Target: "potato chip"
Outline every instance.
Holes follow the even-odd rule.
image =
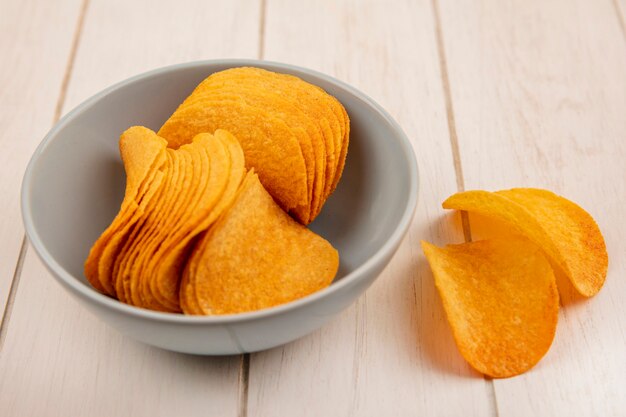
[[[345,153],[341,159],[341,155],[344,139],[347,144],[349,129],[349,121],[344,107],[333,97],[317,86],[308,83],[292,75],[276,73],[257,68],[244,67],[231,69],[211,75],[207,80],[218,76],[221,83],[228,75],[239,80],[243,77],[255,77],[264,81],[272,88],[282,92],[285,97],[290,99],[312,118],[318,121],[324,133],[327,158],[324,189],[321,196],[314,196],[311,209],[311,221],[318,215],[325,201],[334,190],[343,170],[343,165],[345,161]],[[202,89],[204,82],[197,88]],[[348,151],[346,146],[344,152]]]
[[[167,173],[168,180],[159,196],[159,200],[151,209],[146,218],[146,222],[142,224],[143,237],[139,239],[133,252],[118,278],[122,280],[125,290],[129,297],[129,302],[134,305],[146,308],[162,311],[176,311],[176,306],[163,305],[158,301],[158,297],[149,290],[148,280],[150,276],[145,273],[146,264],[152,260],[167,233],[179,220],[185,209],[184,202],[190,188],[182,188],[186,180],[187,166],[192,159],[184,149],[176,150],[168,149],[172,162]]]
[[[176,163],[172,149],[167,149],[167,161],[163,168],[162,173],[164,178],[152,201],[145,208],[140,219],[134,226],[122,248],[112,261],[113,269],[109,272],[111,281],[115,285],[117,297],[120,301],[138,306],[144,306],[145,304],[134,289],[137,285],[136,281],[132,283],[130,269],[138,267],[142,255],[149,251],[150,243],[156,241],[154,237],[162,225],[163,215],[169,207],[165,204],[169,203],[164,197],[168,191],[176,187],[176,177],[171,174]]]
[[[221,84],[204,89],[191,96],[193,100],[185,105],[209,105],[214,102],[225,100],[241,100],[247,105],[261,109],[285,123],[299,143],[304,160],[307,176],[307,201],[289,210],[303,224],[309,223],[310,208],[312,197],[321,195],[324,184],[325,154],[323,140],[319,137],[321,133],[315,130],[317,124],[281,95],[271,90],[263,88],[252,82],[245,83],[239,82],[235,85],[227,84]]]
[[[174,305],[179,309],[179,283],[187,250],[190,244],[195,237],[209,228],[233,201],[243,179],[245,171],[244,159],[241,147],[235,138],[229,133],[223,130],[216,130],[214,137],[207,134],[198,135],[193,141],[200,143],[205,142],[207,147],[221,141],[225,154],[224,163],[215,157],[218,153],[207,148],[211,158],[211,176],[227,179],[224,185],[214,186],[210,181],[206,190],[210,193],[208,198],[201,200],[199,205],[192,212],[192,216],[184,220],[184,227],[177,231],[173,228],[155,254],[146,273],[151,279],[151,285],[152,291],[163,305],[170,306]]]
[[[553,271],[542,250],[529,240],[522,237],[511,237],[507,239],[485,240],[440,248],[422,241],[422,247],[431,267],[440,296],[457,345],[463,357],[479,372],[497,378],[510,377],[528,371],[546,354],[554,338],[558,318],[559,300]]]
[[[235,137],[223,130],[217,130],[214,135],[201,133],[189,144],[184,145],[176,150],[165,148],[166,142],[151,131],[134,129],[126,132],[121,139],[135,141],[136,148],[148,147],[158,137],[164,162],[154,174],[149,186],[144,182],[137,188],[134,180],[127,181],[137,189],[145,190],[145,194],[138,203],[131,199],[133,193],[127,191],[129,203],[125,203],[118,217],[128,212],[125,219],[116,222],[114,231],[102,236],[108,240],[98,246],[98,256],[91,256],[85,264],[89,266],[90,280],[98,283],[105,282],[114,290],[108,291],[101,285],[96,288],[118,298],[122,302],[159,311],[180,312],[179,286],[185,261],[196,236],[209,228],[232,203],[245,174],[245,162],[241,146]],[[142,172],[134,166],[128,175],[133,180]],[[126,161],[134,161],[134,153],[122,150]]]
[[[115,291],[109,280],[99,274],[99,265],[103,254],[107,249],[107,254],[116,250],[132,225],[138,220],[144,207],[149,201],[160,183],[161,178],[157,173],[165,161],[165,149],[167,142],[153,134],[152,135],[141,127],[131,127],[120,137],[120,150],[126,173],[126,186],[125,195],[119,213],[110,225],[93,245],[85,263],[85,274],[89,282],[98,290],[109,295],[115,295]]]
[[[191,256],[184,273],[182,294],[195,294],[200,310],[205,314],[232,314],[266,308],[288,302],[310,294],[327,286],[331,283],[338,269],[338,253],[327,241],[293,220],[278,206],[263,187],[255,173],[248,173],[233,204],[203,237]],[[198,313],[193,310],[184,312],[190,314]]]
[[[307,202],[308,196],[306,167],[299,143],[285,123],[262,109],[247,105],[244,101],[224,100],[219,102],[203,101],[187,107],[183,104],[162,127],[158,134],[168,139],[170,146],[176,147],[188,142],[198,133],[213,132],[219,128],[227,130],[236,136],[240,142],[246,156],[246,164],[248,168],[255,167],[265,184],[284,209],[288,210]]]
[[[333,97],[320,88],[291,75],[281,74],[256,68],[244,67],[230,69],[213,74],[199,84],[162,127],[159,134],[169,140],[170,146],[177,147],[189,141],[194,134],[205,131],[212,132],[219,127],[229,130],[241,141],[246,157],[247,167],[256,169],[262,183],[279,204],[303,224],[308,224],[319,214],[327,198],[334,190],[342,173],[348,146],[349,120],[343,106]],[[294,142],[300,145],[303,164],[286,159],[284,155],[295,155],[294,149],[286,149],[282,156],[278,155],[272,142],[273,138],[280,138],[291,146]],[[267,128],[259,130],[259,123],[264,123]],[[282,164],[283,170],[275,169]]]
[[[526,188],[519,188],[497,192],[471,191],[455,194],[442,203],[444,208],[471,211],[510,223],[517,231],[530,239],[543,249],[555,267],[560,268],[580,294],[587,297],[595,295],[601,288],[605,280],[608,266],[608,257],[604,240],[598,226],[589,214],[571,201],[545,190]]]
[[[191,105],[206,100],[232,99],[239,98],[249,105],[263,109],[285,122],[299,141],[305,162],[307,173],[308,198],[306,204],[302,204],[292,209],[292,214],[303,224],[309,224],[310,206],[319,204],[318,200],[323,195],[326,165],[326,151],[321,131],[318,125],[319,120],[311,117],[303,111],[299,105],[287,99],[286,95],[267,83],[266,78],[248,77],[243,80],[237,79],[229,83],[220,82],[216,83],[202,83],[203,88],[193,94],[190,101],[186,101],[184,105]],[[206,81],[212,81],[211,76]],[[317,201],[312,201],[315,197]]]

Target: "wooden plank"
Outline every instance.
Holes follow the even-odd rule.
[[[626,409],[626,311],[622,303],[626,295],[626,281],[624,203],[626,196],[624,161],[626,157],[626,123],[623,118],[626,107],[626,66],[625,41],[612,1],[528,1],[506,2],[441,0],[442,28],[466,188],[498,189],[519,186],[544,187],[571,198],[593,214],[605,235],[610,258],[608,278],[602,291],[589,301],[574,297],[570,289],[561,286],[563,307],[555,340],[550,352],[536,368],[518,378],[494,381],[499,416],[622,415]]]
[[[617,17],[620,25],[621,30],[625,38],[626,38],[626,0],[613,0],[616,10]]]
[[[397,118],[413,142],[420,166],[422,187],[418,211],[407,237],[390,265],[368,292],[353,306],[328,325],[311,335],[281,348],[251,355],[248,410],[248,416],[283,415],[313,416],[328,415],[493,415],[490,383],[469,369],[455,348],[427,265],[419,247],[419,238],[440,242],[462,240],[462,234],[439,216],[442,197],[457,191],[449,138],[430,1],[398,1],[391,7],[383,1],[315,2],[293,2],[286,0],[271,0],[266,4],[265,59],[284,61],[317,69],[349,82],[374,97]]]
[[[3,170],[0,179],[0,237],[0,312],[4,312],[24,235],[21,219],[19,196],[23,173],[30,156],[51,125],[64,76],[81,5],[81,0],[73,0],[56,3],[33,0],[0,0],[0,54],[2,61],[0,68],[0,145],[0,164]]]
[[[166,416],[179,415],[192,416],[209,415],[234,416],[238,415],[240,356],[212,358],[178,354],[147,346],[133,341],[111,329],[83,308],[49,277],[33,250],[29,250],[27,255],[5,346],[0,359],[0,409],[4,416]]]
[[[0,361],[0,414],[34,416],[79,415],[137,416],[208,415],[234,416],[239,413],[241,401],[241,356],[218,358],[191,357],[148,347],[121,336],[82,309],[53,281],[33,252],[28,250]],[[187,61],[230,56],[255,57],[257,53],[260,16],[260,1],[186,1],[184,7],[177,1],[155,1],[92,0],[89,5],[66,98],[65,112],[99,90],[126,77],[155,67]]]
[[[64,109],[69,110],[87,98],[114,83],[148,70],[189,61],[224,58],[256,58],[258,53],[260,10],[260,0],[215,0],[211,1],[193,0],[182,2],[171,0],[129,2],[121,0],[108,1],[96,0],[89,7],[89,20],[80,43],[73,76],[67,94],[67,104]]]

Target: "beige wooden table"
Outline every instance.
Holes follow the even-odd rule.
[[[408,1],[171,0],[0,0],[0,312],[4,311],[0,333],[0,416],[626,416],[626,0],[418,0]],[[340,78],[374,97],[397,119],[413,142],[422,175],[420,203],[412,227],[397,255],[378,281],[350,308],[323,329],[286,346],[257,354],[220,358],[193,357],[161,351],[122,337],[85,311],[53,281],[26,242],[19,213],[19,186],[28,158],[45,133],[61,115],[106,86],[143,71],[179,62],[226,57],[262,58],[310,67]],[[596,297],[581,303],[564,293],[557,334],[551,350],[538,366],[522,376],[504,380],[488,380],[470,369],[456,349],[429,269],[419,248],[419,239],[440,243],[463,241],[463,232],[453,217],[444,215],[440,202],[459,189],[496,189],[516,186],[543,186],[573,199],[594,214],[606,238],[611,261],[606,285]]]

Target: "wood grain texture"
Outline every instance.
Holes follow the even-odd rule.
[[[28,250],[0,361],[0,415],[41,416],[89,415],[96,416],[132,415],[136,416],[209,415],[234,416],[239,414],[242,394],[242,357],[204,358],[181,355],[149,347],[121,336],[91,316],[55,283],[33,252]],[[257,53],[260,16],[260,1],[186,1],[184,7],[176,1],[117,1],[92,0],[89,4],[66,96],[65,112],[101,89],[134,74],[157,67],[186,61],[234,56],[255,57]]]
[[[622,33],[626,40],[626,0],[613,0],[615,6],[616,12],[616,13]]]
[[[2,171],[0,178],[0,283],[0,313],[4,311],[24,235],[20,212],[20,188],[23,174],[30,156],[52,124],[81,6],[81,0],[69,0],[57,4],[32,0],[0,0],[0,54],[2,61],[0,68],[0,145],[0,164]]]
[[[462,241],[462,233],[456,232],[449,219],[442,219],[439,207],[442,197],[456,191],[456,186],[430,1],[398,1],[391,7],[384,1],[314,2],[310,3],[268,0],[265,27],[265,58],[292,63],[317,69],[345,80],[378,100],[398,120],[412,140],[421,170],[421,191],[419,207],[408,236],[389,266],[369,291],[337,319],[314,334],[281,348],[251,355],[248,410],[248,416],[283,415],[315,416],[326,415],[350,415],[369,416],[392,415],[493,415],[490,384],[474,373],[460,357],[453,343],[431,275],[419,248],[420,238],[436,242]]]
[[[91,0],[87,20],[78,50],[74,71],[68,91],[65,111],[69,110],[92,95],[114,83],[139,73],[160,67],[190,61],[223,58],[256,58],[258,51],[260,12],[260,0],[239,0],[235,1],[221,0],[189,0],[182,3],[175,0],[156,1],[142,0],[131,2],[120,0]]]
[[[555,340],[551,350],[535,369],[519,377],[494,381],[499,416],[545,416],[560,415],[583,416],[617,416],[626,413],[626,310],[623,306],[626,290],[624,203],[626,199],[625,165],[626,151],[626,76],[626,43],[612,1],[520,1],[511,3],[440,0],[443,34],[466,188],[498,189],[525,186],[548,188],[577,202],[594,216],[605,236],[610,258],[608,277],[605,286],[597,296],[583,301],[566,286],[560,286],[563,307]]]

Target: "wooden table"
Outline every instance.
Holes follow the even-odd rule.
[[[451,416],[626,416],[626,0],[441,0],[385,1],[193,0],[165,1],[143,0],[0,0],[0,311],[4,311],[0,336],[0,416]],[[58,118],[95,92],[137,73],[177,62],[228,57],[264,58],[314,68],[348,82],[372,96],[395,117],[412,140],[423,178],[419,206],[408,236],[390,265],[368,292],[338,318],[315,333],[283,347],[256,354],[219,358],[186,356],[152,348],[121,336],[81,308],[48,274],[24,238],[19,209],[19,188],[27,160],[46,132]],[[606,285],[596,297],[580,303],[564,292],[556,339],[547,356],[530,372],[512,379],[492,380],[474,372],[458,353],[418,241],[422,239],[441,244],[465,239],[457,217],[444,214],[441,200],[460,189],[505,189],[516,185],[548,188],[575,200],[594,215],[604,233],[611,259]]]

